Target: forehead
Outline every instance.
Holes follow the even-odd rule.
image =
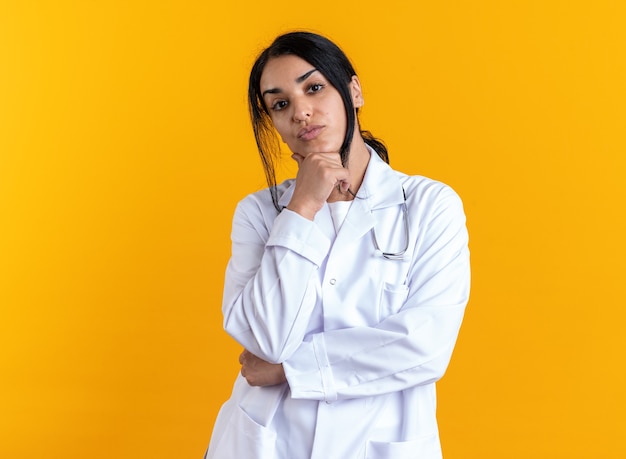
[[[260,83],[261,91],[273,88],[281,88],[289,84],[295,85],[298,78],[315,68],[314,66],[300,57],[293,55],[281,55],[283,56],[273,57],[268,60],[261,75]]]

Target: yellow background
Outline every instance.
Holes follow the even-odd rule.
[[[471,237],[474,290],[449,372],[439,385],[439,414],[445,458],[626,458],[625,284],[626,236],[626,7],[623,1],[510,0],[253,2],[92,0],[0,0],[0,458],[201,458],[217,411],[229,393],[236,372],[239,349],[221,329],[220,301],[232,213],[237,200],[264,185],[245,106],[247,73],[255,56],[276,34],[300,27],[322,32],[340,44],[355,63],[366,93],[362,124],[387,142],[393,166],[409,173],[426,175],[451,184],[464,198]],[[287,158],[281,177],[294,172]]]

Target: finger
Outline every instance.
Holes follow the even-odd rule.
[[[341,180],[339,183],[340,190],[344,193],[348,191],[350,185],[349,182],[345,181],[346,180]]]

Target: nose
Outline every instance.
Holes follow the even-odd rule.
[[[308,121],[311,117],[312,111],[310,104],[303,98],[299,98],[292,101],[293,113],[293,118],[294,122],[299,123]]]

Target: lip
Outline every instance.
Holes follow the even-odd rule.
[[[302,140],[306,140],[306,141],[315,139],[321,132],[325,126],[317,125],[313,125],[311,126],[306,126],[299,130],[297,134],[297,138]]]

